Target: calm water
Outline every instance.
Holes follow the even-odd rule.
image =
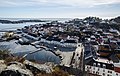
[[[37,24],[42,24],[46,22],[35,22],[37,23],[33,22],[32,23],[28,22],[30,23],[26,23],[14,24],[1,24],[0,22],[0,30],[13,30],[23,28],[25,26],[27,26]]]
[[[26,23],[14,24],[4,24],[0,23],[0,30],[8,30],[6,29],[11,30],[20,28],[24,28],[22,27],[36,24],[42,24],[52,21],[57,21],[55,20],[62,22],[69,20],[71,19],[69,18],[0,18],[1,19],[14,21],[19,20],[28,20],[32,19],[30,20],[34,19],[45,20],[48,22],[30,22]]]
[[[60,21],[64,21],[72,19],[70,18],[0,18],[0,19],[7,20],[15,21],[20,20],[36,20],[34,19],[42,20],[53,21],[57,21],[55,20]]]

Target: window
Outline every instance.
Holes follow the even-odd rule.
[[[118,73],[116,73],[116,76],[118,76]]]
[[[108,71],[108,73],[112,73],[112,71]]]
[[[107,65],[103,64],[103,68],[106,68],[106,66]]]
[[[97,72],[95,73],[99,75],[99,72]]]
[[[91,69],[91,65],[89,68]]]
[[[93,66],[96,66],[96,63],[93,63]]]
[[[98,72],[100,70],[98,67]]]
[[[98,63],[98,67],[100,67],[100,63]]]
[[[91,72],[89,70],[86,71]]]
[[[103,71],[104,72],[105,72],[104,68]]]
[[[105,73],[103,73],[103,76],[105,76]]]
[[[111,75],[107,74],[109,75],[106,76],[113,76]]]

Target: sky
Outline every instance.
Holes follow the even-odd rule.
[[[95,16],[103,18],[110,18],[120,16],[120,0],[0,0],[0,18],[82,18],[90,16]]]

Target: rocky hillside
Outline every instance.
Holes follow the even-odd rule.
[[[69,76],[69,73],[64,71],[58,67],[58,65],[51,62],[42,63],[38,62],[40,63],[33,61],[35,62],[27,60],[26,59],[13,56],[6,50],[0,50],[0,59],[1,57],[0,62],[0,76]]]
[[[59,69],[59,67],[56,67],[58,66],[50,62],[44,63],[46,64],[41,64],[33,62],[26,60],[22,61],[24,62],[20,61],[14,61],[0,60],[0,67],[1,65],[0,70],[0,76],[69,76],[69,74],[68,73],[63,71],[64,70]]]

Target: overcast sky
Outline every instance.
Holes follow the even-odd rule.
[[[115,17],[120,15],[120,0],[0,0],[0,17],[9,18],[7,17],[12,18],[82,18],[88,16],[95,16],[99,17],[108,18]]]

